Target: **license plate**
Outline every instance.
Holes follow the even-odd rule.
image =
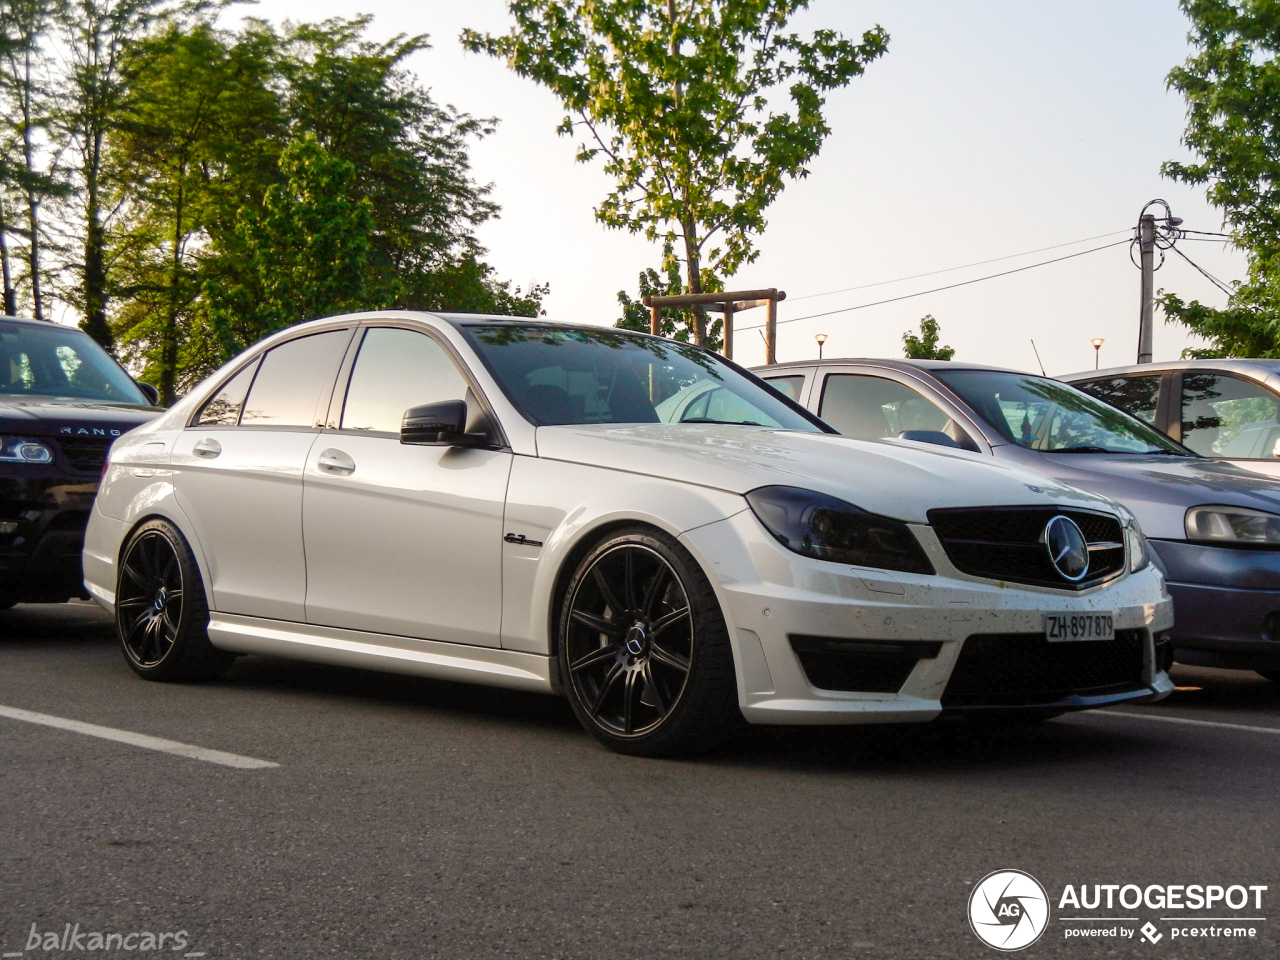
[[[1109,614],[1045,614],[1044,619],[1045,640],[1052,642],[1067,641],[1090,641],[1115,640],[1115,633],[1113,615]]]

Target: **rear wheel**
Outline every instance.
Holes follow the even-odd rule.
[[[685,753],[709,748],[724,738],[740,720],[732,658],[727,629],[710,582],[691,556],[672,537],[643,527],[607,536],[585,555],[574,573],[560,614],[558,643],[563,683],[578,720],[603,744],[622,753],[651,756]]]
[[[117,584],[116,605],[117,632],[125,659],[136,673],[147,679],[163,681],[191,679],[211,679],[223,673],[235,656],[215,648],[207,638],[208,608],[199,572],[191,549],[179,531],[165,520],[155,520],[142,524],[131,536],[122,554]]]

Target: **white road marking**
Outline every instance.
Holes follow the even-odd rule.
[[[1105,716],[1117,716],[1136,719],[1168,722],[1171,723],[1276,735],[1280,735],[1280,728],[1251,726],[1220,722],[1190,719],[1153,714],[1144,714],[1111,710],[1090,711],[1090,716],[1096,717]]]
[[[70,731],[143,748],[240,769],[260,769],[279,767],[278,763],[205,748],[156,737],[0,705],[0,716]]]

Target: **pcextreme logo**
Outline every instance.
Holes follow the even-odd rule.
[[[1018,870],[1000,870],[988,874],[974,887],[969,899],[968,912],[971,928],[984,943],[999,950],[1012,952],[1026,948],[1037,941],[1046,930],[1049,913],[1049,900],[1044,888],[1033,876]]]

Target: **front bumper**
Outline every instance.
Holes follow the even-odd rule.
[[[98,484],[96,478],[90,479],[68,477],[57,468],[26,465],[20,467],[0,467],[0,602],[60,602],[84,594],[80,559],[86,525]]]
[[[823,562],[795,555],[771,539],[749,511],[687,532],[680,538],[714,578],[734,647],[741,710],[750,723],[821,724],[929,721],[944,712],[1058,712],[1128,701],[1161,699],[1174,689],[1166,671],[1168,654],[1155,643],[1173,624],[1172,604],[1154,567],[1080,593],[979,580],[955,570],[929,526],[913,527],[938,573],[932,576],[890,572]],[[1098,641],[1044,643],[1044,613],[1111,613],[1118,636],[1125,635],[1130,657],[1126,668],[1100,685],[1092,661],[1113,649]],[[897,657],[896,669],[869,669],[862,689],[832,689],[815,668],[813,650],[843,642],[846,652],[882,660]],[[1061,665],[1060,676],[1033,689],[1007,690],[981,682],[981,663],[986,657],[1016,679],[1022,670],[1043,675]]]
[[[1233,548],[1173,541],[1151,541],[1167,574],[1169,591],[1175,603],[1176,623],[1172,634],[1177,662],[1218,667],[1271,671],[1280,669],[1280,551]]]

